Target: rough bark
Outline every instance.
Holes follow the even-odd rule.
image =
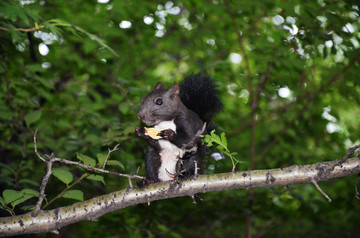
[[[360,158],[353,158],[346,160],[339,160],[308,165],[295,165],[285,168],[262,170],[245,171],[241,172],[210,175],[200,175],[197,179],[184,181],[180,183],[172,182],[162,182],[154,184],[145,189],[141,190],[137,188],[130,188],[90,199],[86,201],[63,207],[52,210],[40,210],[36,216],[33,216],[31,212],[26,214],[16,216],[0,218],[0,236],[10,236],[23,234],[47,232],[55,232],[62,227],[74,223],[84,220],[95,220],[99,217],[107,213],[121,209],[133,205],[143,203],[148,203],[152,201],[176,197],[187,196],[191,196],[197,193],[203,193],[214,191],[228,190],[245,188],[275,186],[281,185],[281,186],[299,183],[314,183],[331,179],[350,175],[360,173]]]

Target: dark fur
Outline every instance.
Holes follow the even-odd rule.
[[[180,96],[181,100],[186,107],[191,110],[197,113],[202,120],[208,123],[214,115],[215,116],[218,112],[222,110],[223,105],[217,96],[218,92],[214,82],[209,75],[198,73],[200,74],[192,74],[186,77],[180,85]]]
[[[179,159],[176,169],[176,177],[183,178],[187,178],[195,174],[195,167],[200,168],[202,160],[205,155],[206,149],[206,145],[202,145],[200,137],[188,145],[192,141],[197,133],[202,129],[204,122],[208,123],[213,116],[222,109],[222,102],[218,99],[214,83],[208,75],[202,74],[194,74],[185,78],[179,89],[177,84],[166,90],[161,82],[156,85],[155,89],[142,99],[141,108],[139,112],[138,117],[148,125],[152,126],[164,121],[174,120],[176,127],[176,132],[169,129],[161,133],[163,137],[181,149],[186,144],[188,149],[196,148],[194,151],[185,153],[183,157]],[[161,159],[159,153],[161,149],[158,141],[146,136],[143,128],[137,127],[136,130],[137,135],[145,139],[149,145],[145,157],[145,166],[147,175],[147,179],[139,180],[138,185],[142,187],[154,182],[158,182],[158,171],[161,165]],[[160,98],[164,102],[161,106],[156,103]],[[204,133],[208,133],[207,129]]]

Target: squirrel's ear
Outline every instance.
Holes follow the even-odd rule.
[[[179,95],[179,87],[177,82],[176,84],[172,86],[170,90],[171,90],[173,96],[174,95]]]
[[[164,89],[164,84],[162,82],[158,82],[155,87],[155,91],[156,90]]]

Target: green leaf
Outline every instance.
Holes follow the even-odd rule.
[[[100,175],[95,175],[93,174],[87,177],[87,179],[94,181],[101,182],[105,185],[104,177]]]
[[[104,163],[106,159],[107,154],[106,156],[106,154],[102,154],[98,153],[97,156],[98,161],[100,166],[102,166]]]
[[[53,175],[59,179],[61,181],[67,185],[71,183],[73,181],[73,177],[72,173],[67,170],[63,168],[56,168],[51,171],[53,171]]]
[[[37,196],[30,194],[24,194],[21,190],[22,196],[22,197],[12,202],[11,203],[12,206],[14,207],[19,204],[24,202],[31,198],[36,197],[37,197]]]
[[[220,151],[224,151],[223,147],[221,145],[217,145],[216,148],[216,149]]]
[[[93,167],[96,165],[96,161],[90,157],[86,155],[79,153],[77,153],[77,159],[78,159],[84,163],[86,165]]]
[[[80,201],[83,201],[84,200],[83,193],[81,190],[69,190],[65,192],[62,197],[64,198],[68,198]]]
[[[25,188],[27,189],[23,189],[22,191],[24,195],[31,195],[35,197],[39,197],[39,195],[40,195],[38,191],[31,189]]]
[[[119,106],[119,111],[123,114],[127,114],[127,112],[128,112],[130,108],[128,103],[126,101],[125,103],[121,103]]]
[[[10,166],[3,163],[0,163],[0,167],[2,167],[9,171],[13,174],[17,173],[16,172],[13,168],[12,169],[10,164]]]
[[[25,115],[25,118],[24,118],[27,125],[28,126],[36,122],[41,118],[42,112],[41,110],[36,110],[38,111],[33,111]]]
[[[39,64],[28,64],[27,66],[26,64],[26,69],[30,71],[35,73],[36,72],[45,72],[45,69]]]
[[[57,35],[62,36],[62,30],[61,28],[54,25],[48,22],[46,22],[42,25],[44,25],[44,27],[48,28],[50,32],[51,32]]]
[[[40,83],[46,88],[49,89],[53,89],[54,87],[50,82],[49,80],[38,76],[35,76],[36,80]]]
[[[36,205],[25,205],[27,206],[22,206],[21,209],[25,211],[30,211],[34,210],[35,206]]]
[[[7,190],[4,190],[2,194],[3,194],[3,197],[6,204],[12,203],[13,202],[21,198],[22,196],[23,198],[23,193],[20,191],[18,191],[10,189],[5,189]]]
[[[9,32],[12,38],[12,42],[15,44],[21,42],[21,37],[20,33],[21,32],[15,31],[15,27],[11,25],[7,25],[9,29]]]
[[[125,170],[125,168],[123,164],[119,161],[115,160],[108,160],[107,163],[107,165],[120,167],[121,168],[124,170]]]
[[[39,197],[39,194],[40,195],[38,191],[33,190],[33,189],[26,188],[20,191],[22,195],[22,197],[12,202],[11,205],[14,207],[19,204],[25,202],[25,201],[30,199],[31,198],[35,197]]]
[[[31,189],[25,189],[21,191],[17,191],[8,189],[3,191],[3,196],[5,204],[10,204],[14,207],[19,204],[26,201],[27,200],[34,197],[38,197],[39,195],[40,194],[36,191]]]
[[[92,40],[96,42],[103,47],[107,49],[114,55],[117,57],[119,57],[119,55],[109,46],[105,43],[105,41],[96,36],[97,35],[92,34],[77,26],[73,26],[76,30],[85,34]]]
[[[222,133],[221,134],[221,141],[225,148],[227,148],[227,139],[224,132]]]
[[[64,20],[59,18],[55,18],[57,19],[53,19],[46,21],[49,23],[56,26],[69,27],[73,26],[72,25]]]
[[[3,197],[0,197],[0,203],[1,205],[5,205],[6,203]]]

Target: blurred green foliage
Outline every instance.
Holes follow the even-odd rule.
[[[249,163],[237,165],[237,171],[250,169],[251,143],[255,141],[256,169],[283,167],[295,164],[305,164],[341,158],[349,146],[360,142],[360,116],[359,4],[356,0],[319,1],[223,1],[141,1],[137,0],[117,1],[1,0],[0,5],[0,175],[2,217],[14,212],[18,214],[32,208],[36,201],[36,194],[47,167],[35,156],[33,142],[34,130],[38,129],[38,149],[41,154],[55,153],[57,157],[74,160],[85,154],[94,162],[110,148],[120,142],[120,149],[111,154],[111,160],[119,161],[118,166],[106,167],[118,172],[133,174],[141,166],[140,175],[144,174],[144,158],[145,143],[134,135],[134,128],[141,123],[136,118],[141,98],[160,80],[169,86],[191,72],[204,71],[212,75],[218,84],[224,109],[215,120],[218,133],[226,132],[228,149],[237,153],[236,158]],[[208,193],[200,196],[205,200],[194,205],[191,198],[181,198],[130,207],[103,217],[97,222],[81,222],[62,229],[63,236],[70,237],[213,237],[244,237],[246,226],[245,217],[253,213],[252,234],[259,237],[355,237],[358,233],[360,203],[353,197],[355,176],[319,184],[334,201],[329,204],[312,184],[294,185],[288,188],[256,188],[254,202],[250,210],[247,190]],[[48,202],[64,191],[63,196],[52,203],[47,209],[65,205],[80,200],[128,187],[127,179],[106,175],[83,180],[85,171],[79,168],[55,164],[46,192]],[[204,173],[230,172],[232,168],[231,159],[216,160],[209,156],[205,161]],[[255,138],[251,132],[251,102],[255,102]]]

